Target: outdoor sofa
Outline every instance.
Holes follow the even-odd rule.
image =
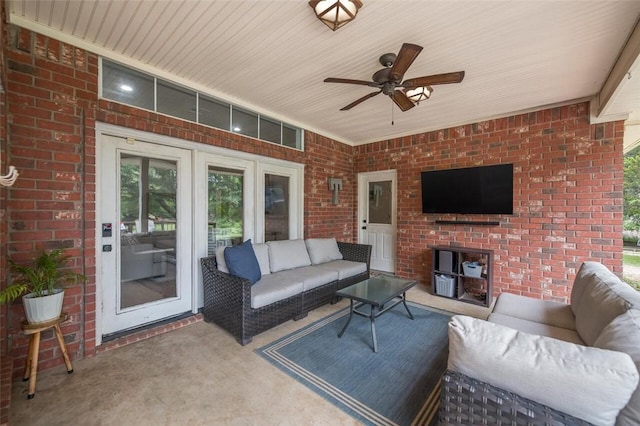
[[[640,425],[640,390],[638,386],[638,370],[640,366],[640,293],[622,281],[603,265],[596,262],[585,262],[578,271],[568,304],[505,293],[500,294],[493,310],[486,321],[464,316],[454,316],[449,325],[449,350],[448,369],[443,378],[439,415],[441,424],[560,424]]]
[[[230,271],[227,262],[231,248],[217,247],[216,255],[201,259],[204,290],[204,302],[203,313],[205,320],[217,324],[232,334],[244,346],[256,335],[291,319],[297,320],[306,316],[309,311],[327,303],[336,301],[336,291],[369,278],[370,268],[371,246],[362,244],[339,242],[332,238],[315,238],[317,239],[272,241],[253,245],[249,241],[234,249],[245,252],[238,256],[242,267],[246,258],[251,258],[251,250],[255,255],[259,270],[253,279],[243,278],[244,271]]]

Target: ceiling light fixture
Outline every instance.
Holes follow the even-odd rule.
[[[134,88],[126,84],[121,84],[120,87],[121,90],[125,92],[132,92]]]
[[[429,98],[433,90],[430,86],[424,86],[422,87],[417,87],[409,89],[405,89],[405,93],[408,98],[418,106],[419,102],[425,100]]]
[[[351,21],[355,18],[358,11],[363,5],[360,0],[312,0],[308,3],[313,9],[318,19],[334,31]]]

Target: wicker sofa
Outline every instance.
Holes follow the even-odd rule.
[[[449,325],[449,352],[448,369],[443,378],[439,417],[441,424],[499,423],[508,424],[597,424],[640,425],[640,391],[638,384],[640,361],[640,293],[624,283],[603,265],[596,262],[585,262],[578,271],[573,286],[569,304],[542,300],[506,293],[500,294],[493,310],[486,321],[464,316],[454,316]]]
[[[244,346],[256,335],[291,319],[297,320],[306,316],[310,310],[336,300],[335,294],[337,290],[369,278],[370,268],[371,246],[362,244],[339,242],[332,238],[276,241],[252,245],[260,268],[261,277],[254,285],[246,279],[230,274],[225,264],[224,247],[216,249],[216,255],[201,259],[204,290],[204,302],[203,313],[205,320],[217,324],[229,332]]]

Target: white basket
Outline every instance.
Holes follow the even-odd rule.
[[[449,297],[455,297],[455,278],[442,275],[435,275],[436,283],[436,294]]]
[[[464,262],[463,263],[463,267],[464,275],[467,276],[471,277],[480,278],[482,273],[482,266],[477,262],[472,262],[466,261]]]

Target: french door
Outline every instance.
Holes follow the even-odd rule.
[[[99,275],[102,285],[102,334],[107,335],[191,311],[193,292],[191,282],[192,246],[191,241],[192,227],[191,151],[120,137],[101,134],[98,249],[101,257]]]

